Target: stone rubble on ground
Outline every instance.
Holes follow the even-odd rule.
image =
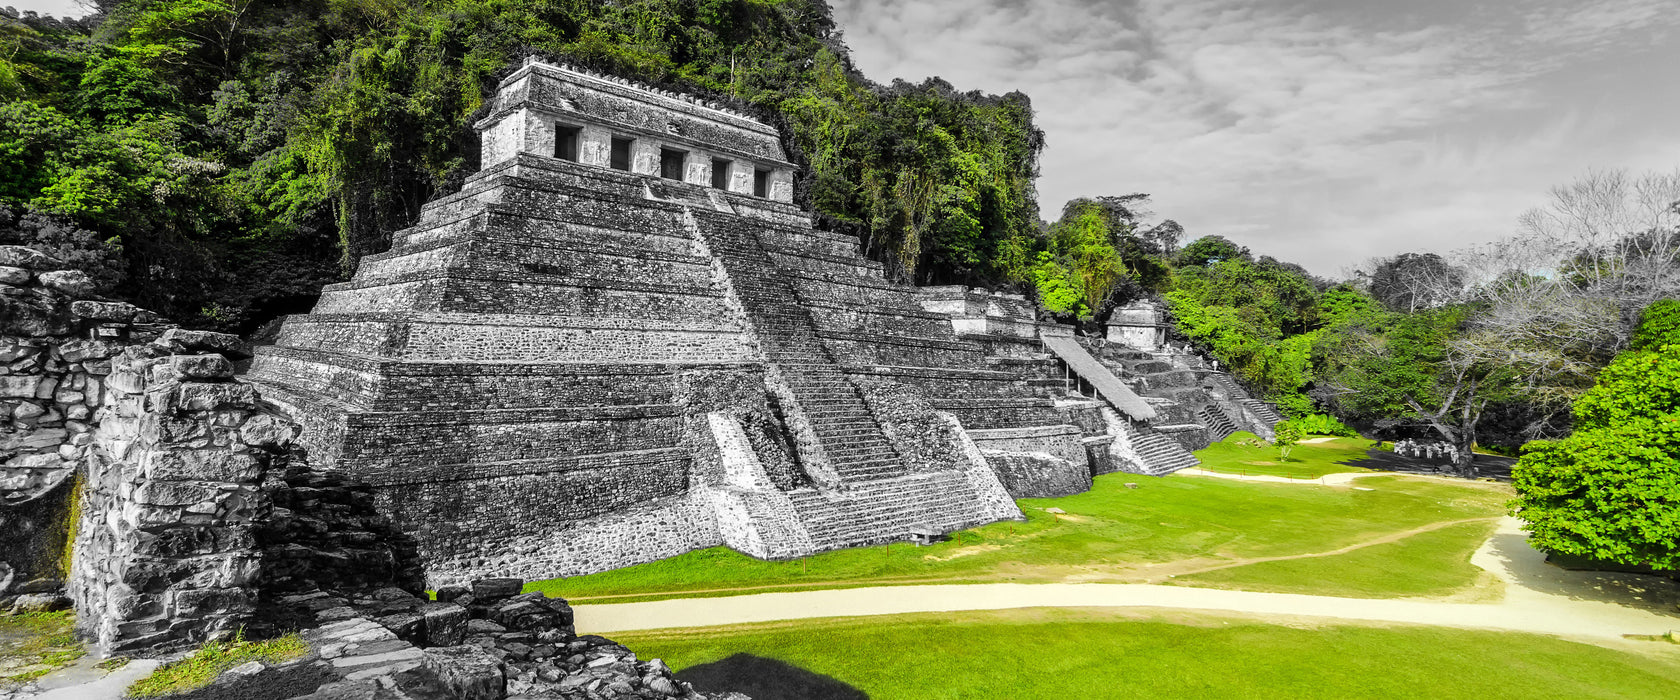
[[[195,700],[265,698],[307,700],[657,700],[751,700],[740,693],[707,694],[678,679],[660,659],[641,661],[628,649],[603,637],[574,634],[570,605],[537,592],[522,593],[522,579],[483,579],[469,586],[444,586],[431,601],[392,586],[351,594],[317,591],[288,595],[274,602],[276,606],[321,624],[301,633],[312,649],[304,658],[276,664],[253,662],[224,673],[211,687],[190,695]],[[297,688],[300,683],[313,688],[298,695],[265,695],[265,688]]]

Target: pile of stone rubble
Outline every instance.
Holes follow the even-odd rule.
[[[302,658],[278,664],[253,662],[224,673],[213,685],[182,697],[194,699],[281,700],[291,698],[311,700],[617,700],[679,698],[687,700],[750,700],[740,693],[711,694],[699,692],[676,678],[661,660],[640,661],[629,649],[599,636],[575,634],[569,605],[538,593],[522,593],[522,579],[484,579],[469,586],[443,586],[431,601],[391,587],[350,595],[318,591],[287,596],[274,602],[295,620],[311,616],[320,626],[301,633],[312,649]]]

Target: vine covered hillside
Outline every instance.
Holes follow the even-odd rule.
[[[855,233],[904,280],[986,283],[1025,279],[1030,251],[1042,246],[1033,183],[1043,142],[1026,95],[962,92],[940,79],[878,86],[855,70],[824,0],[286,0],[100,0],[89,18],[65,21],[7,12],[0,23],[0,240],[39,247],[94,269],[111,292],[188,324],[246,331],[278,314],[305,310],[321,285],[344,278],[361,256],[385,249],[391,232],[411,224],[423,202],[454,189],[477,165],[477,138],[467,125],[496,81],[521,56],[539,54],[735,104],[783,127],[793,156],[810,167],[797,190],[825,226]]]

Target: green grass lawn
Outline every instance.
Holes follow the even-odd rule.
[[[1252,433],[1239,432],[1194,454],[1202,461],[1202,469],[1225,473],[1276,476],[1303,479],[1314,479],[1327,474],[1347,472],[1368,472],[1372,470],[1347,465],[1343,462],[1365,458],[1367,449],[1373,444],[1368,439],[1336,437],[1327,442],[1294,445],[1286,461],[1281,457],[1278,449],[1261,440]]]
[[[1502,585],[1495,577],[1470,563],[1470,554],[1490,535],[1495,526],[1494,520],[1453,525],[1385,544],[1379,544],[1329,556],[1263,562],[1175,577],[1174,584],[1270,592],[1359,597],[1436,596],[1473,587],[1487,589],[1488,597],[1496,596]]]
[[[35,613],[12,616],[0,616],[0,691],[34,679],[72,662],[86,654],[85,649],[73,633],[74,615],[71,611],[55,613]]]
[[[1329,551],[1435,523],[1502,515],[1509,491],[1497,485],[1376,476],[1360,480],[1360,488],[1258,483],[1189,476],[1154,478],[1114,473],[1096,478],[1092,491],[1059,499],[1026,499],[1018,501],[1029,521],[986,525],[956,534],[950,541],[927,547],[899,544],[843,550],[787,562],[763,562],[720,547],[599,574],[531,583],[527,588],[582,602],[603,597],[614,602],[745,592],[920,583],[1109,581],[1114,582],[1165,581],[1169,575],[1247,559]],[[1360,565],[1376,556],[1378,567],[1452,568],[1480,543],[1462,537],[1454,547],[1399,548],[1404,555],[1402,562],[1382,560],[1381,551],[1364,553]],[[1369,595],[1415,596],[1428,573],[1418,573],[1415,581],[1404,576],[1370,577]],[[1463,579],[1438,575],[1442,596]],[[1066,515],[1047,514],[1046,507],[1062,508]]]
[[[309,654],[309,644],[294,633],[270,640],[247,641],[241,635],[224,642],[207,642],[189,656],[160,666],[149,675],[134,682],[126,691],[126,698],[155,698],[184,693],[209,685],[223,672],[246,663],[259,660],[271,663],[278,663]]]
[[[1276,625],[1248,618],[1160,612],[1036,609],[804,621],[752,626],[615,634],[643,658],[662,658],[688,680],[735,676],[734,687],[696,685],[700,690],[740,690],[756,697],[855,698],[930,699],[1111,698],[1462,698],[1478,700],[1552,698],[1656,698],[1680,696],[1680,646],[1651,642],[1619,650],[1535,635],[1410,626],[1316,625],[1291,620]],[[826,677],[843,692],[823,692],[808,674]]]

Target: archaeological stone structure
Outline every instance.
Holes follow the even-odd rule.
[[[353,280],[327,287],[312,313],[287,318],[275,345],[260,348],[247,378],[273,407],[302,425],[298,441],[313,468],[368,484],[376,509],[412,539],[433,587],[493,574],[542,578],[602,571],[721,544],[760,558],[783,558],[1020,517],[1012,497],[1067,495],[1089,489],[1093,475],[1116,471],[1161,474],[1196,463],[1190,451],[1241,428],[1266,433],[1276,414],[1190,354],[1122,345],[1131,335],[1091,340],[1041,320],[1023,297],[954,287],[919,288],[891,282],[851,237],[813,228],[809,213],[793,204],[795,173],[775,128],[700,99],[530,59],[502,80],[479,130],[482,166],[459,191],[426,204],[417,225],[394,234],[389,252],[363,257]]]
[[[251,349],[235,336],[176,328],[149,312],[99,296],[89,277],[34,249],[0,245],[0,614],[76,608],[79,632],[102,654],[159,654],[244,631],[258,637],[312,627],[308,658],[217,682],[219,697],[346,697],[400,687],[412,697],[490,697],[552,690],[566,697],[705,697],[609,641],[572,633],[566,603],[520,592],[523,581],[598,572],[719,545],[774,560],[1022,517],[1013,499],[1078,494],[1107,472],[1162,475],[1197,463],[1191,452],[1241,429],[1269,437],[1279,415],[1186,346],[1174,345],[1164,308],[1147,300],[1117,312],[1106,337],[1087,337],[1039,317],[1028,298],[962,287],[915,287],[894,282],[845,235],[819,230],[794,202],[795,171],[776,129],[707,101],[539,61],[527,61],[504,79],[481,121],[482,167],[459,191],[427,204],[415,227],[395,233],[390,251],[363,258],[353,280],[326,288],[312,313],[287,318],[274,345]]]

